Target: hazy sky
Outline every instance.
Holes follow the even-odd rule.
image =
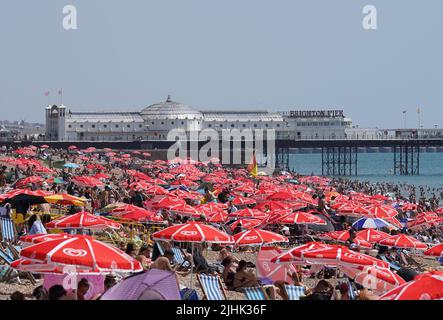
[[[51,103],[59,102],[56,90],[63,88],[65,105],[75,110],[126,110],[137,111],[153,103],[164,100],[170,93],[173,99],[201,109],[259,109],[280,110],[328,108],[343,108],[356,124],[373,127],[403,127],[402,110],[407,110],[408,127],[417,126],[417,106],[422,108],[422,124],[428,127],[438,124],[443,128],[443,43],[443,0],[222,0],[66,0],[3,0],[0,4],[0,119],[38,121],[44,121],[44,108],[48,101],[43,92],[52,91]],[[363,7],[368,4],[376,5],[378,12],[378,30],[367,31],[362,28]],[[63,30],[63,7],[69,4],[76,5],[78,12],[78,30]]]

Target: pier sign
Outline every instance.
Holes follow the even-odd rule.
[[[315,111],[313,110],[311,111],[290,111],[289,113],[289,117],[294,118],[343,118],[344,116],[344,111],[342,110],[319,110]]]

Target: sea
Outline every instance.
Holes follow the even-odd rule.
[[[356,180],[375,182],[407,183],[411,185],[420,186],[427,186],[431,188],[443,188],[443,153],[439,152],[420,153],[420,175],[414,176],[406,176],[394,175],[394,153],[358,153],[358,176],[347,177]],[[322,171],[321,153],[291,153],[289,157],[289,166],[291,170],[301,174],[312,175],[321,175]]]

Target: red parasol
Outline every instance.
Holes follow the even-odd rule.
[[[117,229],[121,227],[120,224],[104,217],[96,216],[90,213],[86,212],[80,212],[73,215],[70,215],[50,222],[46,224],[46,227],[50,229],[104,229],[108,228]]]
[[[403,234],[399,234],[397,235],[391,236],[380,241],[379,242],[380,245],[382,245],[390,247],[405,248],[411,249],[426,250],[428,246],[424,243],[410,236]]]
[[[270,231],[258,229],[251,229],[234,235],[234,241],[237,246],[248,246],[257,245],[261,246],[267,244],[279,243],[284,242],[289,242],[288,238],[279,234]]]

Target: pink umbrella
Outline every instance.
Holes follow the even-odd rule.
[[[261,282],[274,283],[277,281],[284,281],[291,284],[293,280],[288,276],[296,271],[295,267],[291,264],[283,265],[271,262],[271,259],[277,255],[283,254],[280,248],[272,246],[268,247],[265,247],[261,247],[258,253],[256,261],[256,269],[258,278],[259,278],[263,281]]]

